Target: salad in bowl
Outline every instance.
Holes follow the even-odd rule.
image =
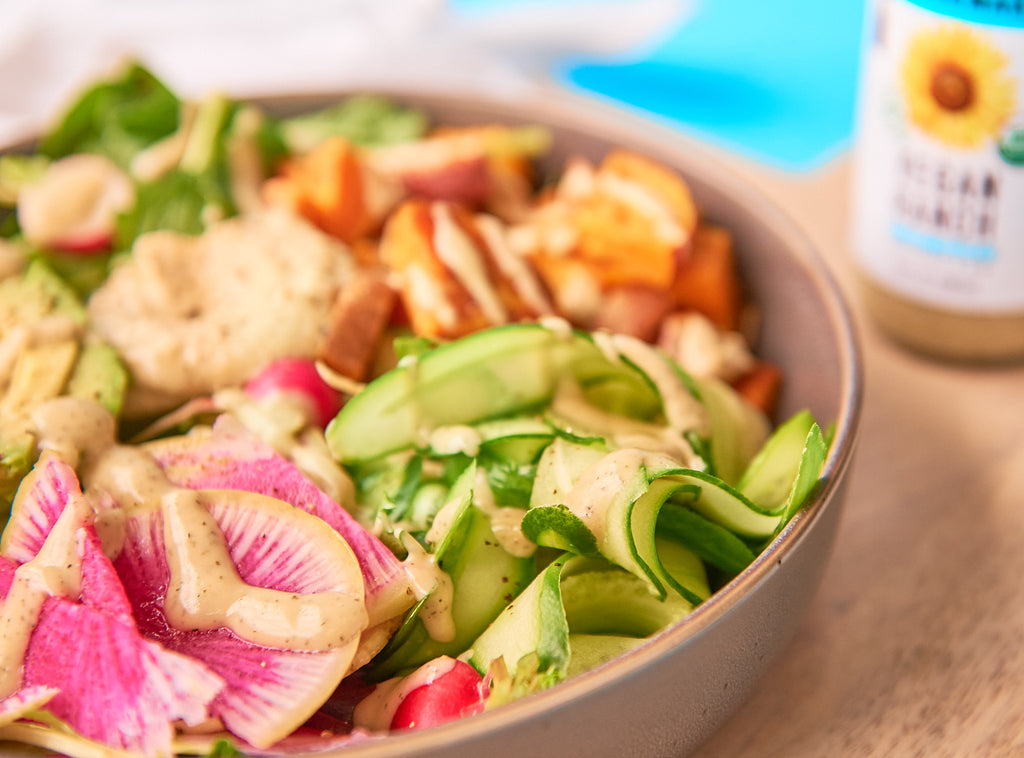
[[[229,97],[183,100],[143,67],[135,65],[87,90],[34,146],[0,157],[0,420],[0,486],[5,524],[0,542],[0,738],[73,756],[283,754],[342,749],[490,711],[600,667],[688,616],[755,561],[819,489],[831,438],[809,409],[776,417],[783,371],[753,351],[757,306],[748,296],[729,230],[704,218],[683,175],[639,152],[616,146],[597,161],[572,156],[552,170],[545,125],[437,124],[421,109],[377,96],[355,95],[309,113],[288,115]]]

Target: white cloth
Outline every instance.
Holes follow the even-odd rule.
[[[38,131],[52,119],[82,87],[130,57],[142,61],[175,90],[192,98],[216,89],[238,97],[304,92],[398,87],[448,91],[512,92],[537,85],[558,57],[569,54],[623,55],[636,53],[679,26],[691,4],[685,0],[528,0],[467,6],[457,14],[439,0],[69,0],[0,0],[0,146]]]

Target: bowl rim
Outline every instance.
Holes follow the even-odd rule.
[[[240,101],[275,110],[300,112],[366,91],[402,102],[422,104],[429,110],[469,106],[536,123],[553,125],[587,133],[605,142],[655,150],[685,174],[691,167],[703,177],[714,177],[714,187],[727,193],[736,204],[747,208],[758,223],[769,225],[822,295],[839,358],[840,394],[833,439],[823,470],[823,483],[816,495],[745,569],[680,621],[656,633],[632,650],[549,689],[467,718],[420,730],[374,735],[314,753],[294,753],[332,758],[395,758],[429,750],[456,748],[462,742],[533,719],[640,672],[713,627],[771,575],[797,547],[835,499],[853,455],[863,403],[863,361],[859,338],[849,305],[824,259],[798,223],[770,198],[743,179],[737,169],[712,151],[710,145],[623,107],[552,85],[501,93],[462,92],[418,86],[414,89],[388,86],[359,89],[318,90],[238,97]],[[0,154],[28,150],[34,141],[21,139],[0,147]]]

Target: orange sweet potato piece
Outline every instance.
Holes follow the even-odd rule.
[[[667,290],[675,277],[676,269],[675,247],[655,237],[650,221],[633,208],[604,195],[595,194],[575,208],[571,215],[571,222],[579,234],[577,253],[590,267],[594,276],[605,286],[634,285]]]
[[[774,413],[778,400],[783,378],[782,370],[775,365],[766,361],[757,361],[751,370],[733,382],[733,387],[744,399],[770,416]]]
[[[490,325],[481,310],[435,252],[433,239],[434,223],[431,214],[431,203],[423,200],[409,200],[402,204],[391,216],[384,227],[379,248],[382,263],[398,275],[402,303],[415,333],[424,336],[447,339],[456,338]]]
[[[731,235],[725,228],[703,223],[697,229],[693,237],[690,255],[679,265],[676,277],[671,289],[678,307],[695,310],[705,315],[720,329],[732,331],[738,328],[742,303],[742,292],[734,255]]]
[[[362,163],[355,147],[341,137],[326,139],[309,153],[288,163],[280,175],[269,180],[264,185],[263,196],[268,203],[283,205],[296,211],[325,232],[349,243],[374,231],[378,222],[371,216],[366,203]]]
[[[688,186],[677,173],[641,154],[622,148],[617,148],[610,151],[605,157],[600,166],[600,171],[612,173],[640,184],[663,200],[686,233],[692,235],[698,226],[699,213]]]

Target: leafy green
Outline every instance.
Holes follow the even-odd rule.
[[[417,139],[425,133],[429,124],[426,115],[419,110],[399,105],[384,97],[369,95],[355,95],[337,104],[307,115],[298,116],[281,121],[281,133],[288,148],[296,152],[307,152],[322,141],[333,136],[340,136],[357,145],[366,146],[384,145]]]
[[[228,740],[223,739],[219,739],[214,745],[205,758],[237,758],[245,754],[241,752]]]
[[[155,142],[175,132],[179,127],[180,103],[178,97],[147,69],[137,64],[132,64],[118,77],[100,82],[83,93],[54,128],[39,141],[38,152],[44,156],[54,159],[81,152],[97,153],[108,157],[123,168],[127,168],[136,153]]]
[[[151,183],[142,184],[138,187],[136,204],[131,210],[118,217],[116,236],[118,247],[126,250],[137,237],[147,232],[162,229],[170,230],[188,234],[199,234],[204,230],[203,213],[211,194],[223,200],[224,190],[211,175],[196,176],[182,171],[174,171]]]

